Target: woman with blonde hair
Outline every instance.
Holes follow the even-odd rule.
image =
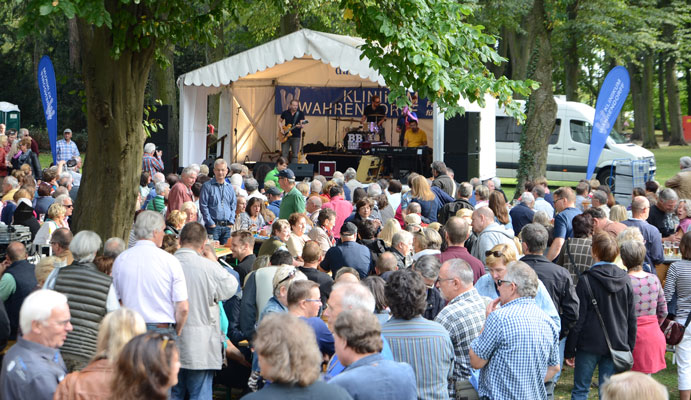
[[[392,239],[395,233],[401,231],[401,225],[396,219],[390,219],[385,222],[383,227],[378,237],[383,240],[387,247],[391,247]]]
[[[64,266],[62,260],[57,257],[49,257],[42,257],[35,267],[35,274],[37,281],[37,288],[42,288],[50,274],[54,270],[57,265]]]
[[[318,347],[314,331],[306,322],[288,313],[276,313],[268,316],[262,320],[258,327],[254,344],[255,350],[262,376],[272,383],[256,393],[251,393],[242,398],[248,400],[284,398],[344,400],[352,398],[341,386],[328,384],[318,379],[321,371],[322,355]]]
[[[112,394],[110,383],[114,374],[114,363],[124,346],[134,337],[146,332],[145,321],[137,312],[127,308],[121,308],[106,315],[101,322],[97,342],[97,351],[92,361],[82,370],[67,375],[64,380],[60,383],[54,396],[54,400],[89,399],[110,399]]]
[[[436,196],[424,176],[419,175],[411,180],[411,202],[419,203],[421,207],[422,220],[426,224],[437,221],[437,213],[439,205],[436,200]]]
[[[616,222],[620,222],[624,221],[628,219],[627,211],[625,207],[617,204],[617,205],[612,206],[610,209],[609,219],[612,221]]]
[[[65,219],[66,209],[62,204],[56,203],[52,203],[48,209],[46,215],[46,219],[38,231],[33,242],[34,245],[49,245],[53,232],[59,228],[67,227]]]
[[[164,232],[166,234],[172,234],[178,236],[185,223],[187,219],[187,214],[183,211],[177,210],[173,210],[170,214],[166,220],[166,226]]]
[[[660,383],[650,376],[639,372],[631,371],[626,372],[610,376],[602,387],[600,400],[626,400],[635,399],[658,400],[669,400],[669,395],[665,386]]]

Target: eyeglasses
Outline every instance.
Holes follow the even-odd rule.
[[[71,205],[64,205],[64,207],[69,208],[73,208],[73,205],[69,204]]]
[[[438,278],[436,282],[437,284],[441,284],[441,282],[446,281],[452,281],[456,278]]]
[[[496,251],[488,250],[490,251],[486,251],[485,254],[486,257],[493,256],[496,258],[502,257],[503,256],[503,252],[501,251]]]
[[[309,302],[322,303],[321,299],[304,299],[304,301]]]
[[[497,286],[501,286],[505,283],[513,283],[512,281],[504,280],[501,279],[497,280]]]

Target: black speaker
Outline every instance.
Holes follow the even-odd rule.
[[[178,152],[170,143],[169,136],[176,133],[171,132],[172,126],[172,106],[168,105],[156,105],[156,111],[150,111],[148,121],[155,121],[163,125],[155,132],[150,130],[151,136],[146,139],[145,143],[154,143],[159,150],[162,150],[162,160],[164,164],[164,169],[165,173],[175,172],[177,165],[173,165],[173,161]]]
[[[467,112],[461,116],[457,116],[445,121],[444,130],[444,148],[446,153],[450,152],[454,154],[467,153],[479,153],[480,117],[480,112]]]
[[[305,178],[312,179],[314,175],[314,164],[306,164],[292,163],[287,167],[294,172],[296,181],[301,181],[305,179]]]
[[[471,178],[479,176],[479,153],[461,154],[451,154],[445,153],[444,161],[447,167],[451,168],[454,172],[454,179],[458,182],[468,182]]]

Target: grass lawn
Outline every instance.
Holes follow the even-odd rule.
[[[674,176],[679,170],[679,159],[683,156],[691,154],[691,147],[687,146],[671,146],[661,145],[660,149],[655,149],[651,150],[655,156],[657,168],[655,178],[655,180],[664,186],[664,182]],[[502,178],[502,188],[506,194],[508,199],[512,199],[515,191],[516,178]],[[550,188],[553,190],[561,186],[568,186],[575,187],[577,182],[559,181],[550,181]]]

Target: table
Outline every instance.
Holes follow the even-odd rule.
[[[232,253],[231,249],[226,247],[218,247],[214,249],[217,258],[223,257],[229,255],[233,254]]]

